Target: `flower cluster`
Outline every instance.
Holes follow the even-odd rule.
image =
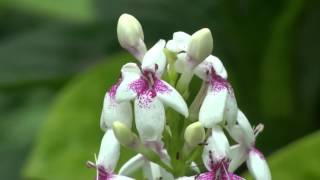
[[[271,180],[271,174],[264,156],[255,146],[256,137],[264,129],[261,124],[253,128],[246,117],[238,107],[233,89],[227,78],[227,72],[220,59],[212,55],[213,43],[211,32],[208,28],[203,28],[191,35],[183,32],[174,32],[172,40],[166,41],[161,39],[148,50],[145,44],[142,27],[138,20],[131,15],[122,14],[118,22],[117,33],[120,45],[133,55],[137,61],[125,64],[121,69],[121,76],[105,95],[104,103],[100,123],[101,128],[105,133],[102,139],[100,151],[95,163],[88,162],[88,166],[96,169],[96,180],[102,180],[117,179],[121,180],[132,179],[132,174],[136,171],[142,170],[144,177],[150,180],[194,179],[199,180],[237,180],[244,179],[234,173],[237,168],[246,161],[248,169],[256,180]],[[115,171],[120,155],[120,145],[130,148],[138,153],[122,165],[117,175]],[[197,88],[189,88],[194,74],[203,82],[195,98],[191,99],[190,91]],[[237,143],[231,146],[225,132]],[[202,157],[202,165],[194,163]],[[200,171],[200,167],[206,167],[205,171]],[[188,107],[187,100],[192,102]],[[131,126],[134,120],[135,126]]]

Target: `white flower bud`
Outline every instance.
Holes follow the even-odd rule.
[[[134,47],[138,45],[139,44],[142,39],[142,41],[144,40],[144,36],[143,31],[141,25],[137,19],[131,15],[127,14],[122,14],[119,19],[118,21],[117,30],[118,40],[122,47],[126,48],[130,47]]]
[[[133,133],[131,131],[126,125],[118,121],[115,121],[113,124],[113,129],[115,136],[120,143],[121,144],[124,146],[134,146],[137,141],[137,136]]]
[[[186,128],[184,136],[186,142],[189,146],[194,147],[203,142],[205,138],[205,131],[201,123],[200,122],[196,122],[191,124]]]
[[[203,28],[194,33],[191,37],[191,40],[189,45],[187,51],[188,56],[193,60],[197,61],[199,63],[203,61],[204,59],[210,55],[213,49],[213,40],[211,32],[208,28]]]

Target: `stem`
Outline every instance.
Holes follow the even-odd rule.
[[[207,93],[208,85],[205,81],[203,81],[201,87],[196,96],[189,109],[189,118],[191,121],[195,121],[198,117],[199,111],[202,103],[205,97],[206,91]]]

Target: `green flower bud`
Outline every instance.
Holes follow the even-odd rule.
[[[191,36],[191,40],[189,45],[187,51],[188,56],[199,63],[203,61],[204,59],[210,55],[213,49],[213,40],[211,32],[208,28],[203,28],[196,32]]]
[[[122,14],[119,19],[118,21],[117,30],[118,39],[121,46],[125,48],[133,47],[137,46],[144,40],[144,36],[143,31],[141,25],[137,19],[131,15],[127,14]]]
[[[113,124],[113,128],[112,126],[115,135],[118,141],[124,146],[131,147],[135,145],[138,141],[138,139],[136,135],[124,124],[118,121],[115,121]]]
[[[199,122],[195,122],[191,124],[186,128],[184,136],[186,142],[190,147],[194,147],[203,142],[205,138],[205,131],[201,123]]]

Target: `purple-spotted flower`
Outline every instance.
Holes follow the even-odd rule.
[[[142,62],[141,67],[134,63],[128,63],[122,67],[121,71],[122,75],[122,80],[116,92],[115,98],[118,103],[127,102],[133,99],[134,103],[134,110],[136,127],[141,138],[144,143],[158,141],[161,139],[165,124],[165,113],[164,104],[169,106],[186,117],[188,116],[188,108],[182,96],[170,85],[164,81],[160,79],[166,65],[166,59],[163,51],[165,44],[165,40],[161,40],[153,46],[144,56]]]
[[[112,128],[112,125],[114,121],[119,121],[124,124],[129,128],[131,128],[132,124],[132,110],[130,102],[122,102],[120,103],[116,102],[115,97],[116,92],[121,82],[121,77],[116,84],[114,84],[106,94],[104,100],[103,107],[100,120],[100,126],[103,131],[105,131],[109,128]]]
[[[246,161],[249,170],[256,180],[271,180],[271,173],[265,158],[261,152],[255,147],[255,143],[257,135],[263,130],[263,125],[259,125],[253,129],[245,115],[239,110],[237,118],[237,124],[231,128],[227,127],[231,136],[238,144],[231,147],[231,152],[232,160],[229,169],[230,171],[234,171],[236,169],[245,161]]]
[[[207,128],[211,128],[216,125],[220,123],[225,121],[231,126],[235,124],[238,109],[234,93],[232,88],[230,84],[227,79],[227,73],[221,61],[217,57],[210,55],[200,64],[196,67],[194,71],[196,75],[204,81],[207,85],[207,92],[200,108],[199,115],[199,121]]]
[[[181,74],[180,78],[177,84],[177,88],[182,92],[184,92],[188,86],[193,76],[193,69],[207,57],[211,54],[213,47],[213,41],[211,31],[207,28],[203,28],[191,35],[183,32],[177,32],[173,34],[173,39],[169,41],[166,46],[171,52],[175,53],[177,58],[174,65],[177,72]]]
[[[230,158],[230,146],[228,140],[220,126],[214,126],[212,129],[212,133],[210,137],[209,137],[207,141],[207,145],[205,145],[202,156],[203,162],[208,171],[195,176],[189,177],[184,177],[178,179],[182,180],[187,180],[192,178],[196,180],[242,180],[244,179],[234,174],[228,170],[231,159]]]
[[[107,129],[104,136],[103,136],[101,144],[100,149],[96,163],[88,162],[87,166],[92,167],[97,169],[96,180],[132,180],[134,179],[125,176],[119,175],[114,174],[114,169],[116,166],[119,159],[120,153],[120,145],[115,136],[112,129]]]

